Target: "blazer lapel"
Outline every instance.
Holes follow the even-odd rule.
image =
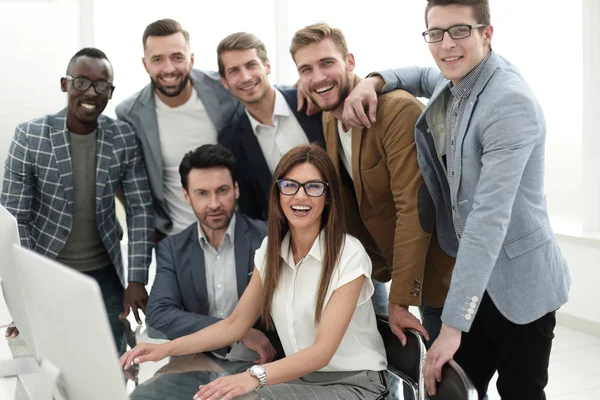
[[[493,51],[492,53],[486,62],[470,94],[461,122],[457,138],[457,143],[455,155],[454,165],[456,169],[455,173],[461,176],[461,169],[462,165],[460,161],[462,157],[462,144],[465,138],[466,133],[479,95],[484,88],[491,77],[498,67],[500,59]]]
[[[73,191],[73,184],[72,169],[69,131],[66,125],[66,117],[64,117],[64,110],[57,115],[50,127],[50,131],[49,134],[52,145],[54,155],[57,165],[61,183],[63,187],[67,201],[72,204],[74,200]]]
[[[200,313],[207,314],[209,309],[208,304],[208,300],[205,265],[204,253],[200,245],[199,240],[197,226],[189,236],[190,244],[187,248],[187,253],[183,259],[184,265],[186,265],[190,272],[192,285],[193,289],[196,293],[200,310]]]
[[[112,131],[103,129],[98,125],[96,136],[96,161],[97,165],[96,172],[96,202],[97,210],[101,210],[101,205],[102,197],[106,188],[106,183],[109,173],[113,152],[113,144]]]
[[[256,193],[269,193],[272,176],[265,159],[257,139],[253,131],[248,118],[244,110],[244,115],[241,116],[242,131],[239,137],[240,142],[248,160],[248,174],[252,183],[255,188]]]
[[[325,139],[326,146],[326,150],[339,176],[342,174],[340,174],[339,139],[337,129],[337,121],[330,112],[323,112],[322,115],[323,135]]]
[[[144,88],[139,99],[141,108],[139,112],[140,123],[146,135],[137,135],[142,142],[142,146],[151,150],[153,157],[145,157],[144,162],[147,164],[153,164],[153,169],[158,173],[160,182],[164,181],[163,172],[163,164],[162,155],[160,147],[160,141],[154,96],[151,84]],[[159,200],[162,202],[164,197],[163,184],[157,186]]]
[[[193,85],[208,114],[208,115],[216,129],[217,133],[221,133],[224,123],[219,101],[215,92],[212,86],[207,84],[204,80],[204,75],[196,74],[194,70],[191,76]]]
[[[247,235],[247,225],[241,214],[236,213],[235,226],[234,228],[235,242],[234,250],[235,256],[236,277],[238,294],[239,299],[242,295],[249,282],[254,264],[249,262],[252,256],[250,246],[250,241]]]
[[[351,145],[352,151],[351,161],[352,169],[352,176],[357,197],[357,201],[360,207],[361,202],[362,192],[362,183],[360,171],[360,160],[362,144],[362,140],[364,131],[362,128],[352,128],[352,141]]]

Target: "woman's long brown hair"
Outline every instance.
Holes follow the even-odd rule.
[[[335,169],[329,157],[323,148],[316,144],[308,146],[297,146],[284,155],[278,164],[274,174],[270,192],[267,251],[263,291],[264,295],[261,309],[263,321],[270,330],[274,328],[271,314],[273,297],[278,285],[282,263],[281,244],[283,239],[289,230],[288,222],[281,207],[277,180],[283,178],[295,166],[305,163],[311,163],[321,174],[324,181],[328,183],[326,191],[326,204],[321,217],[321,230],[324,237],[324,253],[315,311],[315,326],[319,323],[323,309],[325,298],[335,266],[339,260],[345,239],[345,221],[341,206],[340,185]]]

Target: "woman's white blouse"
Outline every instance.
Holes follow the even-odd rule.
[[[371,279],[372,264],[361,243],[354,237],[347,235],[340,260],[334,271],[324,304],[325,309],[334,291],[364,274],[365,278],[355,311],[348,328],[337,350],[328,365],[319,371],[348,371],[371,370],[376,371],[385,370],[387,365],[385,349],[382,339],[377,329],[375,314],[370,299],[374,291]],[[306,257],[296,266],[290,246],[290,237],[289,232],[282,242],[281,248],[282,264],[279,284],[273,298],[271,315],[286,354],[290,355],[309,347],[314,343],[318,328],[314,321],[317,294],[323,259],[324,243],[322,234],[318,236]],[[264,281],[267,241],[265,237],[261,246],[255,253],[255,265],[260,273],[261,281]]]

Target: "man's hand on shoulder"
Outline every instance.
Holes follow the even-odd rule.
[[[246,347],[257,352],[260,358],[253,361],[257,364],[262,364],[270,362],[273,360],[276,354],[276,351],[269,340],[264,333],[257,329],[251,328],[244,338],[241,341]]]
[[[376,75],[362,80],[357,84],[345,100],[342,120],[345,125],[357,128],[369,128],[376,122],[377,98],[377,93],[384,86],[384,82],[381,76]]]
[[[126,318],[129,314],[130,310],[133,311],[134,316],[138,324],[141,325],[142,323],[139,313],[139,310],[142,310],[145,314],[148,298],[148,294],[144,284],[140,282],[129,282],[127,289],[125,290],[124,303],[124,308],[123,312],[120,316],[120,318]]]

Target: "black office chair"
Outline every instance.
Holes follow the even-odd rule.
[[[442,370],[442,380],[437,387],[437,392],[435,396],[429,396],[430,400],[478,400],[478,395],[476,390],[470,379],[461,367],[453,360],[449,360],[444,366]]]
[[[376,313],[378,329],[382,337],[387,355],[388,367],[388,372],[398,376],[403,384],[404,400],[426,400],[426,392],[422,372],[423,366],[425,361],[426,349],[423,337],[416,330],[405,330],[407,337],[407,345],[403,347],[397,336],[392,332],[386,315]]]

